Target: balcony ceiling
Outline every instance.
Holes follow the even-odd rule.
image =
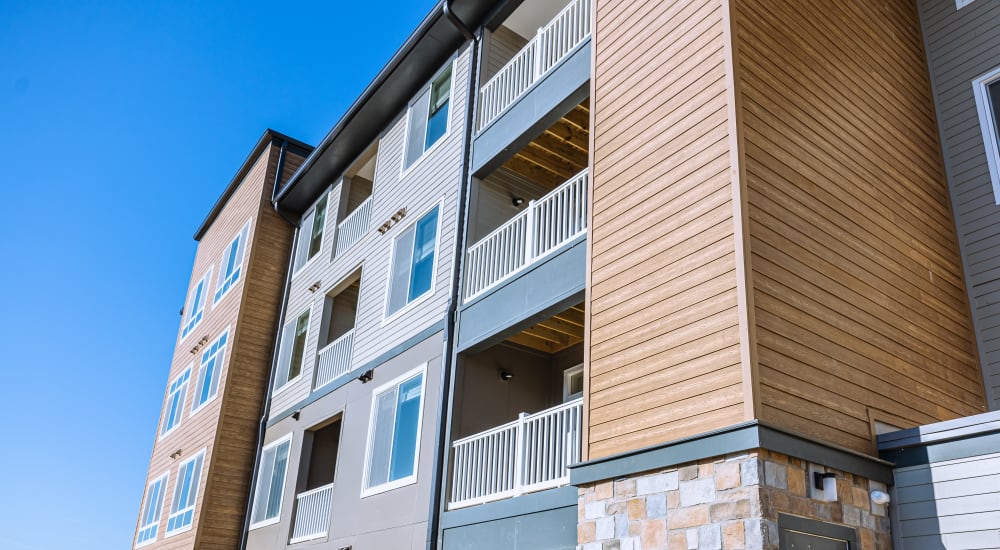
[[[553,189],[588,167],[589,133],[590,111],[588,98],[575,107],[503,164],[504,168]]]
[[[584,307],[581,303],[551,317],[508,338],[507,341],[547,353],[556,353],[573,346],[583,341],[584,333]]]

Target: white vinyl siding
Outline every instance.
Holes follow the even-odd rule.
[[[304,215],[299,229],[294,261],[293,272],[297,272],[301,268],[311,259],[317,255],[322,248],[328,211],[329,193],[324,193],[313,208]]]
[[[261,454],[259,473],[254,492],[254,501],[251,516],[251,529],[274,523],[280,519],[282,503],[282,497],[286,480],[291,443],[291,433],[284,438],[264,447]]]
[[[250,225],[249,220],[225,250],[220,265],[220,271],[215,293],[214,298],[214,302],[219,302],[237,282],[241,275]]]
[[[140,517],[140,524],[135,543],[136,548],[156,542],[167,482],[169,478],[169,472],[166,472],[148,485],[143,506]]]
[[[193,411],[198,410],[214,398],[218,392],[229,333],[228,328],[202,353],[199,370],[193,407]]]
[[[973,85],[989,170],[996,204],[1000,205],[1000,67],[972,81]]]
[[[188,367],[169,385],[164,415],[163,424],[160,436],[164,436],[180,425],[181,421],[186,393],[190,379],[191,367]]]
[[[189,530],[192,526],[194,510],[197,500],[202,470],[206,451],[202,450],[196,455],[181,463],[178,469],[177,484],[174,489],[170,512],[165,533],[167,536]]]
[[[404,169],[410,167],[420,158],[448,132],[451,108],[450,107],[452,91],[452,65],[450,62],[416,97],[409,105],[407,119],[407,138]]]
[[[187,305],[184,310],[184,314],[181,338],[183,339],[194,330],[203,318],[205,305],[207,298],[209,284],[212,274],[212,267],[210,267],[191,291]]]
[[[283,327],[279,348],[279,355],[274,387],[275,391],[284,387],[290,382],[298,378],[302,373],[305,360],[305,351],[311,316],[311,309],[307,309]]]
[[[423,403],[425,365],[374,390],[366,458],[363,496],[385,491],[415,482],[417,466]]]
[[[390,316],[433,289],[437,239],[440,218],[439,208],[435,207],[416,222],[402,231],[394,240],[386,315]]]

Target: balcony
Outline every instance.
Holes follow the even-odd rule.
[[[332,507],[333,483],[297,495],[296,499],[294,523],[290,544],[298,543],[325,537],[327,536],[330,523],[330,516]]]
[[[352,329],[319,351],[315,387],[319,388],[350,372],[353,347],[354,330]]]
[[[521,413],[517,420],[453,442],[453,473],[449,509],[456,509],[552,488],[567,484],[569,480],[568,466],[580,461],[581,437],[582,397],[531,415]]]
[[[526,209],[471,246],[468,251],[466,260],[467,272],[464,301],[468,302],[556,251],[586,232],[588,173],[586,169],[537,200],[530,201]]]
[[[366,234],[369,228],[371,204],[371,197],[369,196],[352,212],[337,225],[337,240],[335,253],[335,257],[340,257]]]
[[[536,33],[480,90],[479,130],[484,129],[494,121],[590,36],[591,30],[591,0],[573,0],[549,21],[538,29]]]
[[[353,349],[361,273],[357,270],[334,288],[325,296],[320,329],[319,350],[317,356],[313,389],[314,391],[325,386],[350,373],[352,366]]]

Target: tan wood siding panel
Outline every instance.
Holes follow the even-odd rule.
[[[861,452],[872,452],[869,409],[878,409],[915,425],[981,411],[984,399],[970,328],[964,281],[938,146],[916,10],[906,3],[872,4],[858,0],[832,4],[816,0],[788,3],[765,0],[736,0],[733,4],[746,177],[762,420]]]
[[[737,299],[732,188],[730,168],[724,10],[720,2],[688,3],[597,1],[593,89],[594,121],[593,178],[588,339],[588,449],[590,459],[635,449],[738,422],[744,419]]]

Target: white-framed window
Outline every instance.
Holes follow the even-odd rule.
[[[207,297],[209,285],[213,270],[211,265],[204,275],[192,289],[188,299],[187,306],[184,311],[181,339],[183,340],[199,324],[203,317],[205,305],[207,301]]]
[[[386,491],[416,482],[423,408],[424,382],[426,368],[425,364],[374,390],[363,480],[362,497]]]
[[[567,402],[582,397],[583,391],[583,365],[582,364],[566,369],[563,374],[564,381],[563,384],[563,402]]]
[[[290,382],[296,379],[302,374],[304,362],[304,354],[311,316],[311,308],[307,308],[293,320],[285,324],[283,328],[279,348],[279,355],[277,369],[275,377],[274,390],[276,391],[286,386]]]
[[[435,278],[437,250],[440,216],[440,205],[437,205],[408,227],[402,230],[393,240],[392,255],[386,304],[386,317],[390,317],[422,296],[432,294]]]
[[[238,281],[241,275],[250,225],[248,220],[241,230],[231,242],[229,246],[225,249],[220,266],[220,271],[214,296],[214,303],[218,303]]]
[[[191,367],[187,367],[184,371],[173,380],[169,385],[165,411],[160,436],[162,438],[180,425],[186,394],[190,379]]]
[[[190,530],[192,525],[194,510],[200,486],[201,475],[206,451],[203,449],[197,454],[181,463],[178,469],[177,484],[175,485],[165,536],[171,535]]]
[[[275,523],[280,520],[283,493],[286,481],[289,457],[292,439],[292,433],[266,446],[262,450],[258,475],[255,487],[250,529],[252,529]]]
[[[303,217],[299,228],[294,261],[293,272],[296,272],[321,251],[325,231],[329,194],[327,191]]]
[[[194,402],[192,412],[196,411],[205,405],[217,395],[228,339],[229,330],[227,329],[213,342],[202,353],[196,387]]]
[[[140,518],[140,523],[136,538],[134,547],[138,548],[156,542],[166,488],[169,477],[169,470],[154,480],[147,486]]]
[[[1000,205],[1000,66],[974,80],[973,85],[984,143],[990,176],[994,193],[995,203]]]
[[[450,122],[450,102],[452,91],[453,62],[449,62],[419,94],[409,104],[407,116],[406,143],[403,168],[409,168],[448,133]]]

